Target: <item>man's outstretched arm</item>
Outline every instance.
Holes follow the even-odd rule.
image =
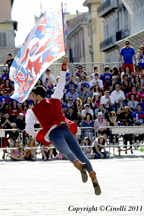
[[[57,99],[61,100],[61,99],[63,96],[63,92],[65,85],[65,78],[67,69],[68,57],[64,57],[62,65],[62,67],[59,80],[55,91],[53,95],[51,96],[53,99]]]

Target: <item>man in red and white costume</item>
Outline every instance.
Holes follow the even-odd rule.
[[[95,171],[93,171],[91,164],[87,158],[84,154],[75,138],[74,134],[77,132],[77,125],[73,122],[72,122],[65,118],[61,111],[62,107],[60,101],[63,96],[63,92],[65,85],[65,79],[67,68],[68,58],[64,57],[59,81],[57,85],[56,89],[54,93],[49,100],[45,98],[46,94],[45,88],[42,86],[37,86],[32,90],[33,100],[35,105],[32,109],[28,109],[26,115],[26,132],[35,137],[37,141],[42,143],[45,145],[49,145],[50,143],[62,154],[71,161],[78,170],[80,170],[83,183],[87,182],[88,177],[86,172],[88,171],[93,184],[94,190],[96,195],[101,195],[101,190],[97,180]],[[40,123],[43,129],[36,133],[34,130],[34,123]]]

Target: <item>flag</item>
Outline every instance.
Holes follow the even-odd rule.
[[[14,93],[11,98],[16,100],[21,103],[25,101],[29,95],[29,94],[42,74],[48,67],[51,64],[56,60],[64,55],[65,55],[64,48],[64,38],[63,34],[62,15],[62,11],[61,7],[47,15],[46,14],[39,20],[35,26],[28,35],[25,41],[20,49],[17,54],[11,66],[10,71],[10,80],[14,81],[15,89]]]

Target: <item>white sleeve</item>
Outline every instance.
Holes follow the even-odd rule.
[[[61,71],[59,80],[56,88],[54,94],[52,94],[51,98],[52,96],[52,98],[61,100],[61,99],[63,96],[63,92],[65,85],[65,80],[66,72],[65,71]]]
[[[28,109],[26,113],[26,132],[32,136],[35,137],[37,136],[37,134],[34,130],[34,125],[35,123],[39,123],[32,110],[30,109]]]

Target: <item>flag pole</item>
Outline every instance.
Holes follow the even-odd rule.
[[[61,2],[62,15],[62,19],[63,31],[63,36],[64,44],[65,56],[66,54],[65,41],[64,28],[64,19],[63,6],[63,2]]]

